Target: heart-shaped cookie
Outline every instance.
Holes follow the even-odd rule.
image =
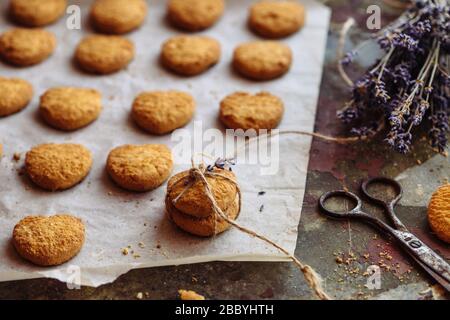
[[[70,188],[81,182],[88,174],[92,166],[93,161],[91,152],[83,146],[78,144],[54,144],[42,144],[34,147],[26,154],[25,167],[28,175],[34,183],[44,189],[52,191],[65,190]]]
[[[85,228],[81,219],[65,214],[47,217],[41,216],[29,216],[20,221],[15,227],[13,233],[13,244],[17,251],[23,258],[41,266],[50,266],[59,265],[73,258],[80,251],[85,239]]]

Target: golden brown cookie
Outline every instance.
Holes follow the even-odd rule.
[[[178,291],[181,300],[193,301],[198,300],[205,300],[205,297],[195,292],[196,291],[180,289]]]
[[[0,37],[0,55],[4,61],[17,66],[28,66],[40,63],[46,59],[52,54],[56,47],[56,37],[51,33],[42,29],[32,29],[16,28],[5,32]]]
[[[135,122],[143,129],[154,134],[164,134],[169,133],[178,128],[182,127],[188,123],[192,118],[196,107],[195,102],[192,96],[186,93],[178,91],[156,91],[141,93],[134,101],[132,109],[132,116]]]
[[[117,36],[91,35],[82,40],[76,49],[75,58],[79,66],[87,72],[99,74],[110,74],[125,68],[134,59],[135,51],[134,44],[129,40],[125,38]]]
[[[23,109],[28,105],[31,100],[33,96],[33,89],[32,85],[28,82],[24,80],[16,78],[8,78],[0,77],[0,117],[8,116],[14,113],[18,112]]]
[[[256,80],[269,80],[280,77],[289,70],[292,62],[292,51],[287,45],[274,41],[256,41],[243,44],[235,49],[233,60],[233,65],[237,71],[246,77]]]
[[[102,33],[113,34],[122,34],[127,33],[141,26],[145,19],[147,14],[148,8],[147,4],[145,0],[96,0],[92,6],[90,14],[91,20],[95,28]]]
[[[13,244],[20,256],[29,261],[40,266],[53,266],[62,264],[68,261],[78,254],[82,247],[85,239],[85,228],[81,219],[66,214],[62,214],[48,217],[40,216],[29,216],[20,221],[14,228],[12,240]]]
[[[40,103],[40,114],[47,123],[53,127],[61,130],[72,131],[86,126],[96,120],[100,115],[102,108],[101,94],[97,90],[84,88],[62,87],[50,89],[41,96]]]
[[[431,228],[438,237],[445,242],[450,243],[450,184],[442,185],[432,196],[428,208],[428,220]]]
[[[161,61],[165,67],[180,75],[191,76],[199,74],[216,64],[219,60],[221,55],[221,48],[219,42],[209,37],[203,36],[175,36],[164,43],[162,48]]]
[[[148,144],[146,145],[126,145],[113,149],[108,156],[106,168],[112,179],[121,187],[128,190],[142,192],[152,190],[160,186],[169,176],[173,167],[173,163],[171,150],[166,145],[154,145]]]
[[[67,4],[67,0],[10,0],[9,12],[12,18],[17,22],[28,27],[41,27],[52,23],[58,20],[65,12]]]
[[[167,188],[169,198],[173,200],[182,194],[178,199],[175,205],[176,209],[187,215],[200,218],[208,217],[214,213],[213,208],[205,192],[204,185],[200,180],[196,180],[194,184],[186,190],[186,184],[190,182],[190,178],[189,171],[185,171],[175,175],[169,180]],[[234,173],[230,171],[214,168],[213,172],[224,177],[217,176],[211,177],[212,176],[206,177],[218,205],[222,210],[226,210],[235,199],[237,192],[236,184],[233,183],[227,179],[237,180]]]
[[[280,38],[288,36],[296,32],[302,28],[305,22],[305,7],[299,3],[292,1],[283,1],[263,0],[252,5],[250,9],[249,20],[249,25],[252,30],[263,37],[272,38]]]
[[[25,165],[26,170],[31,180],[39,186],[47,190],[53,191],[69,189],[82,181],[88,174],[91,168],[93,162],[91,153],[88,149],[81,145],[75,144],[42,144],[33,148],[26,154]]]
[[[223,14],[225,8],[225,4],[224,0],[170,0],[168,4],[168,16],[170,21],[176,26],[188,31],[196,31],[203,30],[210,27],[218,21],[218,20]]]
[[[191,234],[203,237],[210,237],[222,233],[230,228],[230,224],[228,223],[217,215],[213,214],[203,218],[198,218],[184,213],[177,209],[171,202],[169,198],[166,198],[166,208],[169,218],[181,229]],[[240,212],[238,196],[223,212],[231,219],[235,220]],[[216,225],[214,225],[214,219],[216,219]]]
[[[284,105],[281,99],[267,92],[262,92],[255,95],[243,92],[236,92],[223,99],[220,106],[220,119],[227,128],[234,129],[241,129],[245,130],[252,129],[256,130],[265,129],[269,130],[277,127],[281,120],[284,112]]]

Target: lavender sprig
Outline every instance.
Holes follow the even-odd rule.
[[[352,92],[352,99],[337,115],[344,123],[353,123],[358,122],[359,126],[351,129],[351,133],[363,137],[377,132],[372,120],[384,115],[385,121],[388,125],[389,131],[385,140],[392,148],[402,153],[406,153],[411,150],[414,129],[423,126],[428,127],[428,134],[431,146],[439,152],[444,152],[448,144],[449,123],[450,109],[449,105],[450,97],[450,5],[448,0],[414,0],[414,5],[398,20],[378,34],[376,40],[385,53],[354,85]],[[351,63],[357,55],[357,51],[352,51],[344,57],[341,63],[346,66]]]

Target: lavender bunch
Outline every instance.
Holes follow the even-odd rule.
[[[415,0],[412,7],[395,23],[377,35],[376,40],[385,54],[355,83],[352,89],[352,98],[337,115],[343,122],[357,124],[350,132],[363,137],[373,135],[381,125],[388,125],[389,131],[385,140],[394,150],[407,154],[411,148],[414,128],[426,126],[431,146],[443,154],[448,142],[450,106],[450,89],[449,55],[450,51],[450,9],[449,0]],[[340,62],[344,65],[349,65],[358,53],[353,51],[347,54]],[[372,121],[381,117],[383,124]]]

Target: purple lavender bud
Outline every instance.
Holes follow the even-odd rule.
[[[381,103],[387,103],[388,100],[390,100],[390,97],[388,93],[385,88],[385,83],[382,81],[377,81],[375,84],[375,96],[379,101]]]
[[[399,116],[395,115],[391,115],[388,120],[389,120],[390,125],[393,127],[399,127],[401,126],[403,121],[402,120]]]
[[[351,51],[347,53],[346,53],[344,57],[342,58],[341,63],[342,65],[347,66],[351,64],[354,60],[357,55],[357,52],[355,51]]]
[[[392,40],[392,44],[396,47],[407,49],[408,51],[413,52],[418,48],[418,40],[413,39],[412,37],[406,34],[402,33],[395,33]]]
[[[433,87],[431,86],[427,86],[424,88],[424,92],[427,94],[431,94],[433,91]]]
[[[352,134],[356,136],[362,137],[369,137],[375,135],[378,129],[378,123],[374,122],[373,122],[366,126],[362,126],[358,128],[352,128],[350,132]]]
[[[359,113],[357,108],[352,107],[348,107],[341,110],[340,110],[337,112],[337,116],[341,121],[345,123],[349,123],[353,121],[358,118],[359,118]]]

